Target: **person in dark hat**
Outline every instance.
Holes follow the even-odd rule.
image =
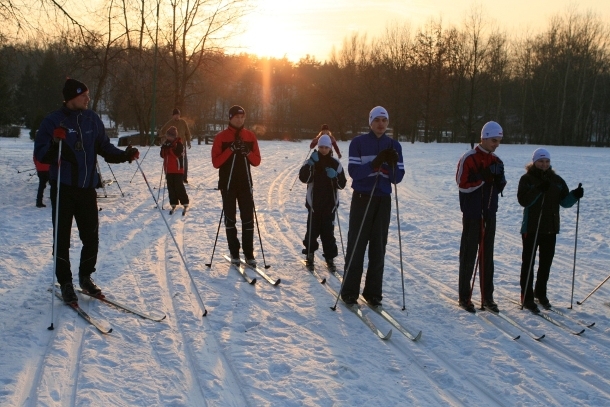
[[[79,271],[79,284],[82,289],[93,295],[102,295],[101,290],[93,281],[91,276],[95,271],[99,242],[99,225],[96,187],[100,184],[100,177],[96,170],[97,156],[101,156],[109,163],[131,162],[139,157],[139,150],[130,146],[124,151],[115,147],[105,133],[105,126],[96,113],[88,109],[89,91],[85,84],[69,77],[65,83],[63,90],[64,104],[60,109],[49,114],[42,122],[36,136],[34,148],[34,157],[39,161],[50,165],[49,171],[51,186],[52,220],[57,237],[56,252],[57,263],[55,271],[64,301],[69,304],[79,301],[73,288],[69,251],[73,218],[76,222],[82,244]],[[57,208],[58,187],[59,189],[59,204]],[[58,166],[58,158],[62,162]],[[61,158],[59,154],[61,144]]]
[[[171,126],[176,127],[178,133],[177,137],[183,142],[189,150],[191,147],[191,134],[187,122],[181,116],[181,112],[178,108],[174,108],[172,114],[172,118],[167,122],[163,126],[160,130],[158,136],[160,138],[164,137]],[[188,163],[187,152],[188,151],[184,150],[184,155],[183,159],[184,163],[184,167],[183,182],[188,185]]]
[[[239,254],[240,246],[236,225],[236,201],[239,207],[242,230],[242,237],[241,246],[247,263],[253,266],[257,266],[253,251],[254,225],[254,205],[252,189],[252,179],[250,171],[250,166],[259,166],[261,158],[257,140],[254,133],[244,128],[246,115],[245,111],[241,106],[235,105],[229,109],[229,124],[227,128],[215,136],[211,151],[212,163],[215,168],[219,169],[219,180],[218,187],[222,195],[226,234],[232,263],[238,265],[240,264]]]
[[[329,129],[329,127],[327,124],[323,124],[320,131],[316,137],[314,138],[310,144],[310,150],[315,148],[318,144],[318,142],[321,136],[326,135],[330,137],[332,145],[336,153],[338,158],[341,159],[342,156],[338,146],[336,140]]]

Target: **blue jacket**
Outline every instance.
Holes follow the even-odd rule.
[[[96,166],[98,153],[109,163],[120,163],[128,161],[128,157],[124,152],[113,145],[105,133],[104,125],[98,115],[91,110],[71,110],[64,106],[48,115],[42,122],[36,136],[34,150],[34,156],[41,162],[50,164],[50,180],[57,181],[58,168],[57,164],[59,148],[59,143],[53,143],[53,133],[56,128],[63,126],[66,130],[66,139],[62,142],[61,163],[61,184],[82,188],[96,188],[99,183],[99,177]]]
[[[373,193],[374,196],[386,196],[390,195],[392,191],[392,187],[391,183],[397,183],[401,182],[405,174],[402,150],[400,143],[384,134],[379,138],[371,131],[367,134],[363,134],[354,138],[351,142],[349,148],[349,157],[348,172],[352,179],[352,187],[355,192],[370,195],[377,178],[377,184]],[[377,176],[377,170],[373,168],[372,163],[373,159],[383,150],[393,147],[398,153],[399,157],[396,174],[388,164],[384,163],[379,170],[379,176]]]

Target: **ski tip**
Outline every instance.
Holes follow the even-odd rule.
[[[281,279],[277,279],[273,285],[276,286],[277,286],[281,283]]]
[[[545,339],[545,334],[543,334],[543,335],[537,338],[533,338],[537,341],[539,341],[543,339],[544,337]]]
[[[205,309],[203,314],[202,317],[203,317],[207,316],[208,312],[207,309]]]
[[[595,327],[595,322],[592,323],[586,326],[589,328],[593,327],[594,325]]]
[[[391,328],[388,333],[380,339],[386,340],[389,340],[391,338],[393,331]]]
[[[513,338],[513,340],[517,340],[520,339],[521,335],[517,335],[517,336]]]
[[[264,268],[266,269],[268,269],[272,266],[270,265],[265,265]]]
[[[250,283],[248,284],[253,285],[257,282],[257,281],[256,277],[255,279],[254,277]]]
[[[325,279],[327,278],[323,278],[321,282],[319,283],[324,284],[325,284],[327,280]]]
[[[109,334],[113,332],[113,328],[111,328],[104,333]]]
[[[206,267],[211,268],[211,263],[207,264],[205,264]]]
[[[574,332],[572,333],[576,335],[579,336],[585,332],[585,329],[583,329],[579,332]]]

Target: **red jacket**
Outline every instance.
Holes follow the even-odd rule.
[[[177,137],[173,142],[166,141],[161,147],[160,155],[164,160],[164,169],[167,174],[184,174],[184,147],[180,138],[181,137]]]
[[[33,156],[34,164],[35,162],[35,167],[38,172],[48,172],[50,167],[50,164],[44,164],[37,160],[35,156]]]
[[[244,128],[240,129],[238,135],[251,152],[246,157],[239,153],[235,153],[229,148],[236,139],[237,128],[230,126],[216,135],[214,141],[211,151],[212,165],[219,170],[219,181],[218,188],[222,190],[227,189],[230,177],[231,186],[242,187],[249,187],[248,180],[252,178],[249,177],[250,165],[257,166],[260,164],[261,160],[260,152],[255,134]]]

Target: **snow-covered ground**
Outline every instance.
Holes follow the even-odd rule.
[[[5,406],[372,406],[405,405],[532,406],[610,405],[610,334],[609,282],[581,306],[575,305],[609,274],[610,150],[598,148],[549,147],[554,167],[573,189],[582,181],[586,193],[581,203],[573,307],[569,311],[577,208],[562,209],[562,227],[549,286],[549,298],[560,310],[576,318],[596,324],[577,337],[519,308],[508,299],[518,300],[521,247],[519,232],[522,209],[516,201],[516,185],[536,146],[502,145],[496,152],[505,161],[508,184],[500,204],[496,242],[496,300],[506,314],[538,334],[547,334],[540,342],[484,311],[477,317],[457,308],[457,274],[461,219],[454,176],[457,160],[469,147],[463,144],[403,144],[406,176],[397,188],[403,251],[401,259],[394,206],[386,260],[383,304],[399,321],[413,331],[424,330],[421,340],[414,343],[395,330],[387,342],[379,339],[341,303],[333,313],[334,296],[300,265],[301,240],[306,228],[305,185],[293,182],[308,149],[308,143],[261,142],[262,165],[253,170],[256,210],[269,276],[283,280],[276,288],[261,279],[252,287],[220,256],[228,251],[222,227],[212,267],[208,269],[221,209],[216,172],[210,162],[210,145],[194,145],[189,153],[191,210],[186,217],[168,215],[166,195],[164,213],[186,262],[186,268],[142,176],[135,163],[111,166],[117,181],[107,187],[108,198],[100,199],[100,252],[95,279],[106,293],[138,309],[164,312],[168,317],[161,322],[145,320],[92,299],[81,298],[81,307],[96,318],[107,321],[114,329],[110,335],[101,334],[66,306],[48,293],[52,278],[52,228],[48,187],[45,193],[46,208],[35,208],[37,178],[33,171],[17,172],[32,167],[33,144],[24,132],[20,139],[0,139],[0,405]],[[162,167],[156,146],[140,162],[156,197]],[[341,193],[340,226],[346,244],[350,188]],[[75,274],[78,266],[80,242],[74,226],[71,257]],[[365,307],[364,311],[385,332],[390,325]],[[336,291],[340,283],[322,268],[318,270]],[[108,165],[100,158],[102,177],[114,180]],[[402,311],[401,261],[404,272],[406,311]],[[209,315],[203,317],[195,289],[199,291]],[[346,166],[349,142],[340,142]],[[263,261],[256,234],[257,260]],[[575,322],[557,317],[576,329]],[[190,283],[189,270],[197,288]],[[513,341],[509,334],[522,336]]]

